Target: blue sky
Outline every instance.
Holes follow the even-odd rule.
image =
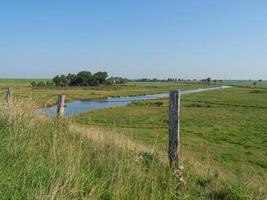
[[[169,77],[196,78],[210,77],[221,79],[267,79],[267,0],[223,0],[219,1],[209,0],[126,0],[97,0],[93,1],[87,0],[68,1],[52,0],[38,1],[34,0],[0,1],[0,77],[41,78],[52,77],[56,74],[89,70],[93,72],[101,70],[107,71],[110,75],[127,77],[132,78],[151,77],[165,78]]]

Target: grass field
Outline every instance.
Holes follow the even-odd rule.
[[[226,179],[232,184],[236,184],[245,189],[243,196],[255,193],[254,197],[263,198],[267,190],[267,127],[266,121],[267,117],[267,90],[263,89],[260,90],[252,88],[230,88],[232,89],[219,90],[182,96],[181,121],[181,158],[184,163],[193,165],[198,163],[209,168],[209,170],[218,172],[219,178]],[[166,151],[168,140],[168,100],[159,100],[147,102],[139,102],[126,107],[116,108],[111,108],[103,110],[80,114],[75,117],[75,121],[81,124],[92,126],[106,127],[105,130],[113,129],[120,133],[128,136],[136,141],[145,143],[151,145],[157,145],[159,149]],[[162,101],[163,105],[158,107],[156,101]]]
[[[4,162],[0,162],[0,199],[267,199],[267,189],[267,123],[267,88],[263,83],[259,88],[244,84],[240,87],[192,94],[182,96],[181,107],[181,147],[180,157],[183,170],[175,171],[169,169],[167,161],[168,123],[168,99],[135,102],[126,107],[112,108],[84,113],[77,115],[72,118],[60,120],[43,118],[36,111],[38,106],[49,104],[56,100],[57,94],[63,92],[75,99],[81,99],[102,98],[108,96],[133,95],[152,93],[165,92],[172,88],[189,89],[206,86],[193,84],[153,83],[130,83],[123,86],[95,88],[49,88],[35,90],[28,86],[27,81],[14,80],[14,97],[12,108],[4,104],[0,104],[0,158]],[[12,80],[6,81],[1,80],[0,84],[2,89],[11,84]]]

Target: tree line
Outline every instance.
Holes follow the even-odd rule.
[[[32,87],[61,86],[97,86],[105,84],[119,84],[126,83],[127,81],[128,80],[120,77],[112,77],[108,79],[108,74],[109,73],[100,71],[93,74],[89,71],[81,71],[80,73],[74,74],[68,73],[70,74],[64,75],[65,74],[55,76],[51,81],[43,82],[45,81],[36,82],[34,81],[31,83]]]
[[[131,80],[134,82],[185,82],[198,83],[211,84],[212,82],[215,83],[219,82],[223,82],[223,80],[219,80],[215,79],[213,80],[209,77],[204,79],[199,80],[195,79],[189,79],[173,78],[162,79],[152,78],[154,79],[147,78],[137,79]]]
[[[55,76],[52,80],[52,83],[56,86],[97,86],[106,82],[108,75],[108,73],[106,72],[102,72],[100,71],[93,74],[89,71],[81,71],[80,73],[74,74],[63,75],[59,75]]]

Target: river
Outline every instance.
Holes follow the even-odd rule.
[[[130,103],[134,101],[147,100],[152,100],[156,99],[165,98],[169,96],[169,93],[161,93],[157,94],[145,95],[133,96],[111,97],[105,98],[107,99],[93,100],[84,101],[76,100],[65,104],[65,110],[64,115],[67,116],[71,116],[78,113],[85,112],[102,109],[110,107],[117,107],[126,106]],[[205,88],[201,88],[189,90],[181,91],[181,95],[183,95],[202,92],[221,89],[229,88],[232,86],[221,86],[219,87]],[[50,106],[52,107],[40,108],[41,112],[46,114],[51,117],[52,117],[56,115],[57,106]]]

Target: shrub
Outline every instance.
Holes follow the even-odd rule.
[[[32,81],[31,84],[32,87],[36,87],[37,85],[38,84],[34,81]]]

